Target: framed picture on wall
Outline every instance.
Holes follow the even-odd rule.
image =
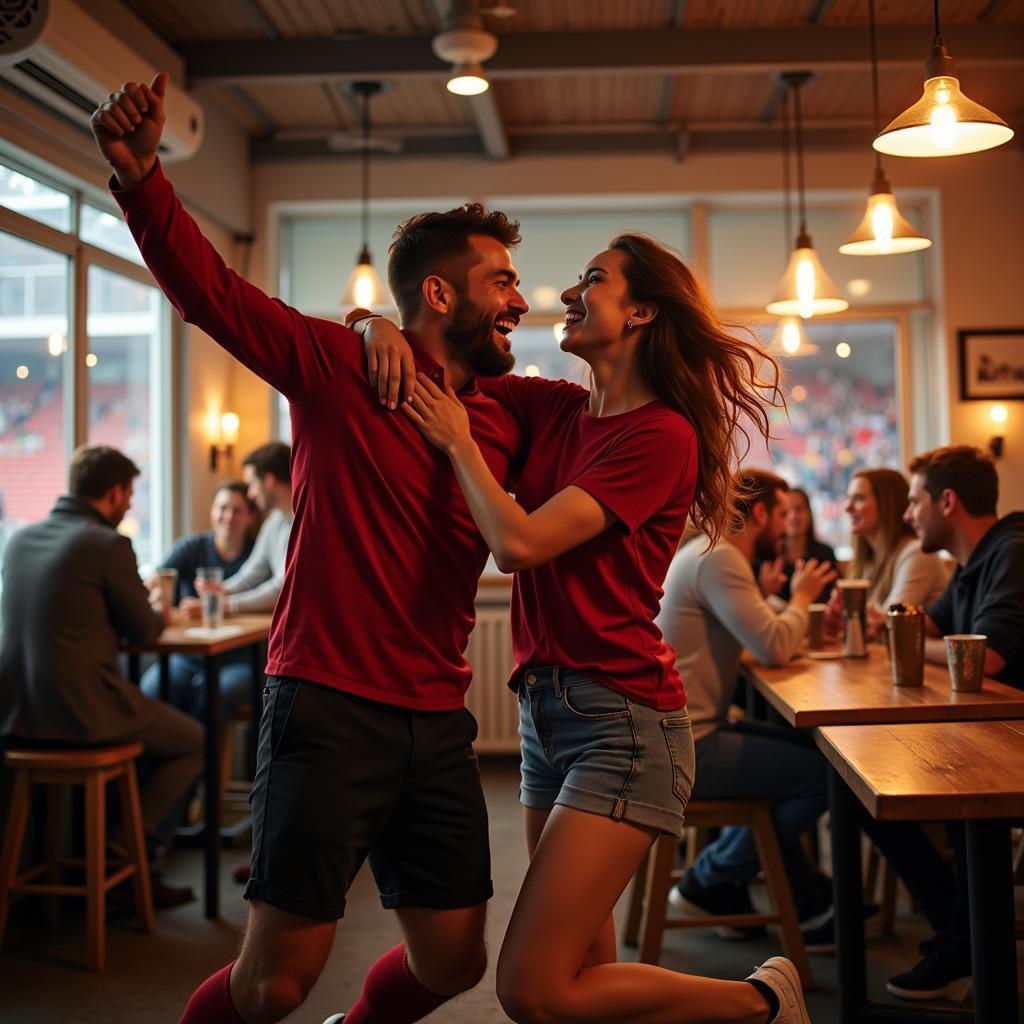
[[[1024,399],[1024,327],[1020,328],[966,329],[958,331],[960,367],[960,400]]]

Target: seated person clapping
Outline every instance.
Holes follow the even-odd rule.
[[[686,686],[696,754],[695,799],[770,799],[778,801],[773,817],[799,917],[806,928],[821,926],[831,906],[830,888],[812,869],[800,845],[800,836],[812,826],[827,807],[825,762],[810,739],[794,729],[747,721],[730,723],[727,713],[734,697],[744,647],[764,664],[783,665],[796,651],[807,631],[809,606],[837,576],[831,565],[813,560],[798,565],[792,579],[792,598],[780,613],[773,610],[761,592],[752,566],[756,558],[773,559],[785,528],[787,483],[780,477],[760,469],[737,473],[736,528],[711,549],[703,534],[685,538],[668,569],[658,624],[667,643],[676,650],[676,666]],[[748,885],[761,867],[751,829],[733,826],[705,848],[670,897],[674,904],[724,916],[750,909]],[[729,930],[725,937],[744,937]]]
[[[877,640],[885,626],[887,608],[894,603],[923,606],[935,601],[947,585],[947,574],[937,554],[925,552],[910,526],[902,518],[907,507],[909,488],[906,479],[897,470],[879,468],[859,470],[852,478],[848,489],[846,509],[853,538],[853,551],[847,574],[847,578],[866,578],[872,582],[868,591],[868,634]],[[826,613],[825,631],[834,635],[842,629],[843,610],[838,591],[830,599]]]
[[[774,594],[782,603],[779,608],[791,599],[791,581],[798,563],[814,558],[819,564],[826,563],[836,566],[836,556],[832,547],[819,540],[816,534],[813,512],[808,493],[801,488],[792,488],[783,496],[786,504],[785,519],[785,529],[778,558],[773,561],[758,563],[757,569],[763,592]],[[781,572],[782,581],[777,590],[766,585],[773,568]],[[824,589],[818,599],[825,602],[830,596],[835,584],[830,583]]]

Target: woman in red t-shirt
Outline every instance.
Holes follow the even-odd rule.
[[[511,1019],[594,1022],[807,1021],[797,971],[785,958],[772,958],[745,981],[730,982],[685,975],[648,965],[618,964],[611,911],[659,833],[680,834],[694,773],[693,747],[683,685],[674,667],[675,657],[655,625],[663,580],[687,518],[715,540],[727,525],[732,474],[745,419],[768,437],[767,406],[779,400],[777,367],[756,344],[733,335],[720,323],[705,291],[679,257],[648,237],[630,234],[617,237],[562,295],[566,316],[561,348],[586,360],[592,371],[590,390],[562,381],[510,376],[477,381],[477,385],[508,406],[523,423],[530,445],[513,500],[491,473],[470,433],[468,418],[455,393],[420,374],[403,410],[429,441],[448,455],[471,512],[502,570],[513,572],[512,627],[516,667],[509,685],[519,694],[525,822],[531,863],[508,928],[498,965],[498,995]],[[373,320],[371,350],[390,348],[391,363],[405,343],[395,328]],[[758,376],[765,363],[776,371],[771,382]]]

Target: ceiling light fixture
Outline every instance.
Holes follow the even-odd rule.
[[[441,31],[432,39],[432,48],[437,57],[453,65],[447,84],[447,90],[458,95],[478,95],[490,88],[483,62],[492,58],[498,47],[498,39],[484,28],[482,16],[475,0],[451,0]]]
[[[934,33],[932,53],[927,63],[923,97],[892,121],[874,140],[873,147],[881,153],[907,157],[943,157],[982,151],[1004,144],[1012,138],[1014,133],[1002,119],[961,92],[955,63],[944,43],[940,30],[939,0],[934,0]]]
[[[782,77],[789,87],[787,97],[791,95],[795,106],[796,141],[800,227],[788,265],[772,300],[767,307],[767,312],[777,316],[798,316],[803,319],[845,311],[849,306],[820,262],[807,229],[804,178],[802,122],[799,90],[811,76],[806,72],[786,72]]]
[[[384,288],[373,266],[369,243],[370,162],[371,138],[370,100],[382,91],[382,84],[374,81],[354,81],[348,87],[361,101],[362,144],[361,239],[362,243],[357,259],[357,264],[349,279],[343,298],[343,305],[370,309],[381,304],[384,294]]]
[[[846,255],[884,255],[917,251],[930,247],[931,241],[904,218],[898,208],[889,182],[881,165],[880,155],[876,152],[875,168],[866,211],[859,225],[839,248],[840,253]],[[874,0],[868,0],[870,46],[873,100],[874,131],[877,137],[879,130],[879,101],[877,47]]]

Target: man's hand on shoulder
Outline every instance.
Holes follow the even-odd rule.
[[[90,125],[101,153],[110,165],[121,187],[128,188],[140,183],[152,170],[156,162],[158,149],[165,122],[164,100],[169,76],[162,72],[156,75],[151,84],[126,82],[119,91],[113,93],[92,113]]]

